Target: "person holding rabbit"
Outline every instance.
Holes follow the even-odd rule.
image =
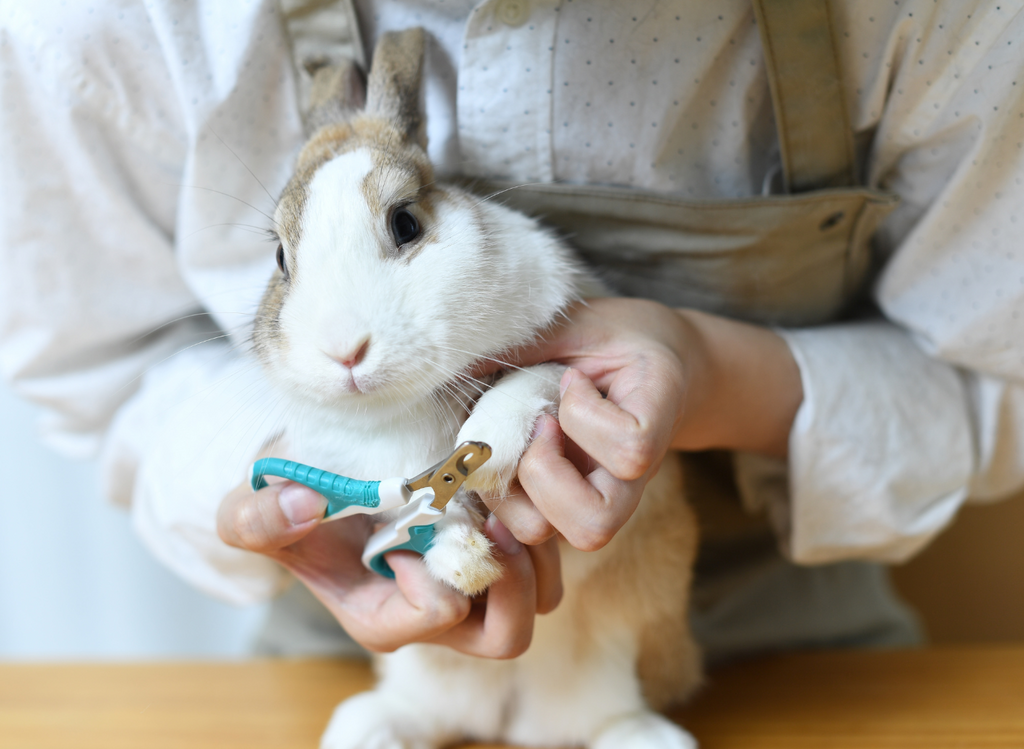
[[[714,453],[692,458],[707,539],[698,562],[692,624],[711,661],[800,644],[906,644],[917,637],[912,615],[894,598],[877,563],[901,561],[922,548],[969,501],[1003,497],[1024,483],[1021,314],[1024,291],[1015,227],[1021,207],[1021,17],[1018,3],[806,2],[786,19],[772,2],[617,4],[579,1],[375,2],[133,3],[69,8],[50,3],[3,7],[0,43],[5,287],[0,303],[0,363],[18,391],[49,408],[48,439],[71,454],[101,453],[106,494],[131,507],[135,526],[155,555],[193,584],[235,603],[266,599],[289,585],[295,570],[357,640],[378,651],[427,640],[483,656],[507,657],[526,649],[533,615],[556,607],[560,593],[556,533],[583,550],[604,545],[633,512],[643,487],[669,449]],[[253,493],[237,489],[246,465],[273,444],[279,419],[258,369],[240,351],[275,257],[260,235],[302,139],[308,60],[365,57],[382,33],[412,26],[428,32],[424,101],[430,157],[440,174],[468,178],[520,210],[545,215],[624,296],[575,306],[541,342],[505,357],[516,366],[551,360],[567,364],[557,419],[542,416],[518,470],[521,491],[493,503],[488,530],[507,572],[490,590],[485,614],[423,573],[414,559],[396,561],[397,584],[364,577],[358,564],[360,537],[326,546],[316,522],[322,499],[288,484]],[[300,637],[269,634],[266,649],[301,649]]]

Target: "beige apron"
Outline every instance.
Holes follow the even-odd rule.
[[[870,238],[880,222],[899,202],[894,195],[856,186],[856,153],[845,107],[826,0],[755,0],[754,5],[763,43],[779,137],[785,194],[737,200],[689,201],[668,195],[623,188],[553,184],[522,186],[474,180],[482,195],[503,190],[501,200],[563,232],[584,258],[621,294],[652,299],[673,307],[692,307],[760,324],[802,326],[826,323],[849,313],[869,282],[872,266]],[[783,560],[766,519],[743,512],[728,452],[686,455],[688,494],[697,509],[703,535],[693,599],[693,626],[710,662],[781,648],[834,645],[902,645],[918,639],[912,615],[892,596],[882,567],[856,562],[801,568]],[[263,647],[276,653],[288,649],[268,632]]]

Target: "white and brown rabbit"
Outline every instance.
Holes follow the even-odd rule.
[[[262,300],[255,327],[256,350],[269,373],[296,405],[285,435],[294,459],[359,479],[414,475],[469,438],[489,443],[494,455],[472,478],[469,489],[505,492],[540,413],[555,413],[562,366],[547,364],[507,373],[484,393],[464,374],[474,363],[530,341],[572,303],[599,288],[565,245],[525,216],[434,180],[418,104],[424,37],[419,29],[383,36],[378,45],[364,97],[354,68],[324,68],[315,75],[311,134],[276,210],[279,266]],[[467,738],[532,746],[584,746],[603,749],[679,749],[696,745],[689,734],[653,711],[685,698],[699,680],[699,657],[687,624],[687,602],[696,535],[694,518],[682,497],[680,468],[670,455],[648,487],[633,517],[604,549],[586,554],[561,543],[564,598],[555,612],[538,618],[531,646],[523,656],[505,662],[476,659],[437,646],[411,645],[378,659],[378,686],[339,705],[321,742],[326,749],[434,748]],[[452,501],[425,561],[432,575],[468,595],[480,593],[502,574],[483,532],[475,494],[462,492]]]

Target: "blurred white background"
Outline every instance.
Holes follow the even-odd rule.
[[[241,610],[212,600],[186,586],[152,559],[133,534],[126,512],[106,504],[97,492],[93,465],[64,459],[43,446],[36,437],[34,407],[18,399],[0,383],[0,459],[3,479],[0,487],[0,660],[55,660],[225,658],[244,656],[264,612],[263,607]]]

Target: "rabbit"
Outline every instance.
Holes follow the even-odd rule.
[[[524,215],[434,179],[419,102],[424,40],[421,28],[383,35],[378,44],[365,89],[355,64],[322,67],[314,73],[309,137],[275,211],[278,266],[264,294],[254,324],[255,351],[272,379],[294,406],[284,436],[294,459],[359,479],[414,475],[468,439],[487,442],[494,453],[450,503],[424,560],[431,575],[471,597],[484,591],[503,573],[482,530],[483,512],[476,492],[506,493],[539,415],[556,413],[563,365],[545,364],[505,373],[483,386],[465,374],[475,363],[532,341],[574,301],[604,293],[600,284],[555,235]],[[354,696],[338,706],[321,741],[324,749],[431,749],[467,739],[532,746],[586,746],[595,749],[680,749],[697,746],[688,733],[654,711],[683,700],[700,682],[700,655],[687,627],[687,600],[696,540],[696,522],[683,497],[681,468],[670,454],[649,484],[634,516],[603,549],[585,554],[560,541],[565,595],[555,612],[538,618],[530,648],[517,659],[490,662],[429,645],[411,645],[375,658],[379,679],[374,690]]]

